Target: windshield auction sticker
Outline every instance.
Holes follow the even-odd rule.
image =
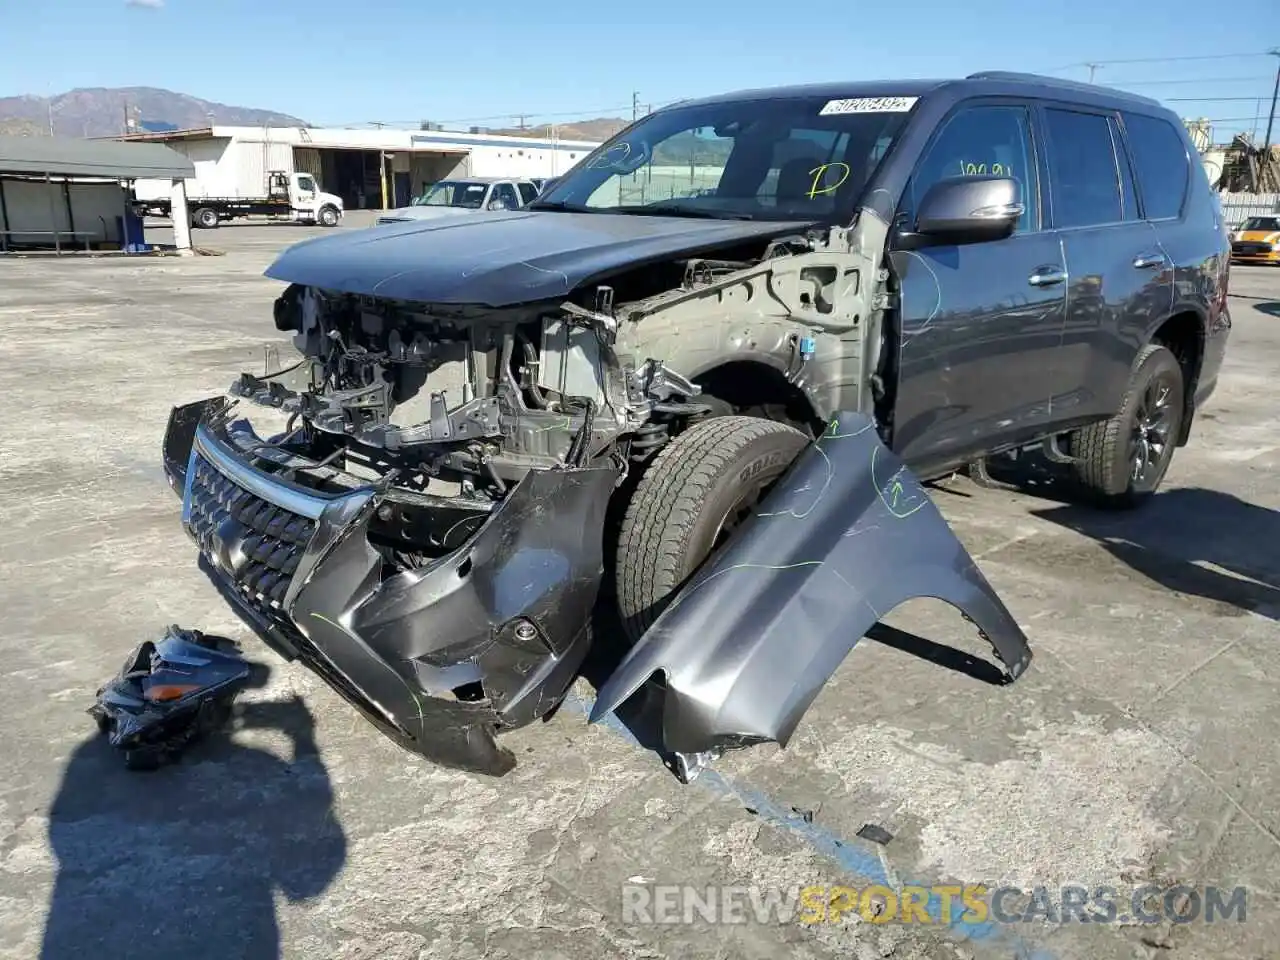
[[[887,112],[908,112],[917,101],[918,97],[866,97],[832,100],[827,102],[821,110],[819,115],[832,115]]]

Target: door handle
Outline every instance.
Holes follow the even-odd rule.
[[[1050,286],[1064,282],[1068,276],[1065,270],[1056,266],[1043,266],[1038,268],[1029,276],[1028,283],[1033,286],[1040,287]]]
[[[1136,257],[1132,263],[1133,267],[1137,269],[1145,269],[1158,266],[1162,266],[1167,263],[1167,259],[1163,253],[1155,252],[1156,253],[1143,254]]]

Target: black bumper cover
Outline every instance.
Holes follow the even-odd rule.
[[[519,727],[547,714],[565,695],[590,645],[590,616],[602,578],[602,530],[617,473],[609,467],[530,472],[461,547],[426,567],[409,571],[392,570],[367,538],[371,517],[391,492],[371,487],[331,495],[304,488],[252,466],[228,438],[228,429],[247,430],[247,423],[225,423],[226,401],[220,398],[173,409],[164,443],[165,470],[172,486],[183,495],[183,524],[200,548],[200,565],[246,623],[281,656],[302,661],[398,744],[444,765],[498,776],[512,769],[515,759],[493,739],[500,730]]]

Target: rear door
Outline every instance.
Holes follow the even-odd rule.
[[[1131,365],[1151,325],[1168,314],[1172,296],[1172,269],[1154,228],[1141,216],[1134,184],[1134,177],[1117,116],[1110,111],[1044,103],[1040,112],[1048,163],[1050,223],[1062,242],[1069,279],[1066,295],[1067,318],[1060,359],[1069,375],[1065,384],[1059,384],[1051,402],[1051,420],[1056,430],[1115,414],[1128,381]]]
[[[1013,236],[1000,241],[891,251],[890,260],[900,284],[901,343],[893,447],[913,468],[929,473],[1038,435],[1046,423],[1049,397],[1061,381],[1058,352],[1065,318],[1065,272],[1058,238],[1042,229],[1037,151],[1030,105],[1012,100],[982,100],[963,103],[944,120],[917,165],[899,206],[898,223],[913,224],[918,204],[932,184],[946,178],[978,174],[1008,175],[1020,182],[1025,212]]]

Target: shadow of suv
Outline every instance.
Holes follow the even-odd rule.
[[[590,618],[601,593],[615,599],[631,652],[601,686],[595,719],[662,674],[665,742],[693,771],[707,752],[771,739],[784,744],[827,677],[878,618],[913,596],[939,597],[961,610],[990,641],[1009,681],[1031,660],[1025,638],[919,484],[1008,451],[1042,450],[1102,500],[1132,506],[1154,492],[1217,380],[1227,337],[1228,239],[1200,162],[1178,116],[1143,96],[1042,77],[986,72],[962,80],[871,82],[750,91],[676,104],[643,117],[595,150],[522,209],[412,222],[305,242],[284,252],[266,273],[285,284],[273,318],[302,354],[296,366],[261,377],[243,374],[230,394],[174,409],[165,443],[165,464],[207,572],[256,630],[285,655],[299,657],[408,748],[500,773],[515,762],[492,735],[548,715],[562,699],[594,641]],[[291,414],[288,432],[264,438],[230,411],[246,402]]]

